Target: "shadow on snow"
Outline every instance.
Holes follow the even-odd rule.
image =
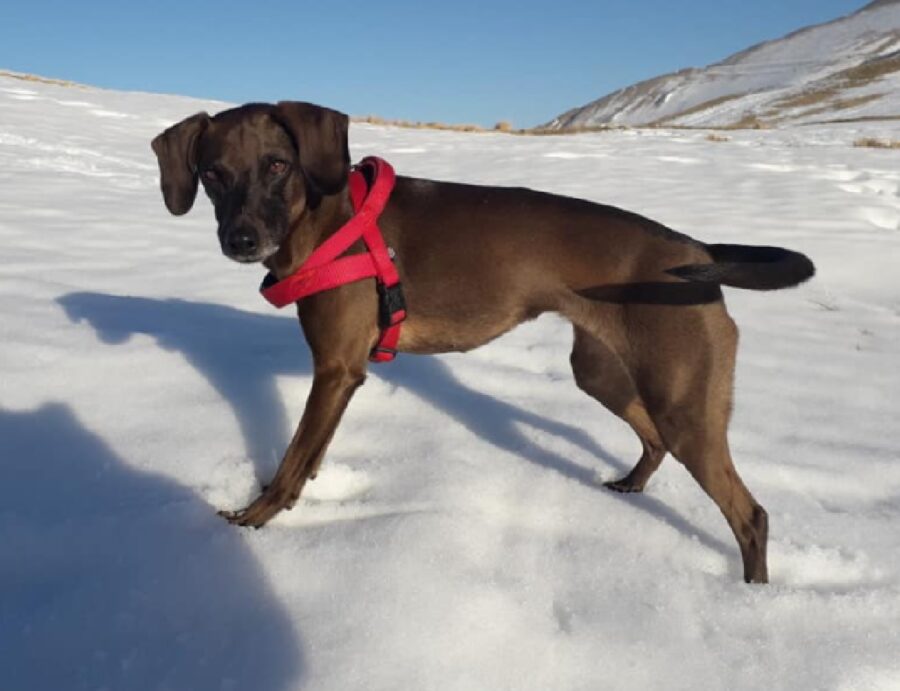
[[[127,467],[100,439],[83,427],[66,405],[50,404],[29,412],[0,411],[0,593],[0,667],[3,671],[3,689],[134,689],[293,688],[302,675],[303,659],[302,644],[241,535],[221,521],[194,493],[167,479]]]
[[[276,384],[277,375],[311,375],[311,358],[296,321],[285,317],[261,315],[221,305],[173,299],[156,299],[89,293],[71,293],[59,300],[72,322],[88,321],[105,343],[122,343],[135,333],[153,336],[162,347],[180,352],[234,408],[250,456],[257,465],[257,474],[262,482],[272,474],[292,433]],[[472,389],[459,382],[439,357],[406,355],[384,366],[370,367],[370,373],[403,388],[433,405],[488,443],[597,490],[595,471],[534,444],[519,428],[520,423],[564,439],[624,474],[631,466],[614,457],[581,428],[550,419]],[[647,495],[623,495],[611,492],[607,495],[659,517],[682,533],[725,555],[733,556],[733,549],[716,537],[690,523],[659,500]]]

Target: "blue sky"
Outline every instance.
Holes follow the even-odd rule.
[[[706,65],[759,41],[852,12],[865,4],[865,0],[653,0],[506,2],[463,0],[437,3],[384,0],[331,2],[198,0],[25,2],[6,0],[0,25],[0,67],[112,88],[182,94],[237,102],[294,99],[321,103],[355,115],[375,114],[395,118],[490,125],[505,119],[518,126],[532,126],[630,83],[684,67]]]

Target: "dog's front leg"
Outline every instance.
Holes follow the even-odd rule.
[[[301,313],[301,321],[313,355],[314,369],[313,382],[301,420],[275,476],[259,497],[244,509],[232,512],[220,512],[223,517],[237,525],[261,527],[281,510],[292,507],[297,500],[306,481],[314,478],[328,445],[352,395],[365,379],[368,355],[375,329],[374,323],[361,325],[349,311],[333,308],[326,310],[309,310]],[[325,312],[324,318],[317,318],[317,312]]]
[[[340,364],[332,364],[316,370],[304,413],[277,472],[272,481],[255,501],[242,510],[231,512],[219,512],[232,523],[244,526],[261,527],[283,509],[291,508],[297,500],[306,481],[315,477],[326,448],[354,391],[365,379],[365,370]]]

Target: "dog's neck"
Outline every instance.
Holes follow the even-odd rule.
[[[344,225],[353,215],[353,208],[347,187],[337,194],[322,197],[320,203],[313,209],[307,208],[292,226],[287,239],[274,255],[262,262],[277,279],[281,280],[297,271],[321,243]]]

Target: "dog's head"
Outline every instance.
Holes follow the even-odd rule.
[[[164,202],[171,214],[182,215],[192,208],[200,181],[214,206],[220,244],[225,255],[239,262],[262,261],[276,252],[294,223],[309,209],[317,207],[323,196],[337,193],[345,187],[349,171],[348,117],[336,111],[303,102],[281,102],[276,105],[250,104],[222,112],[213,117],[205,113],[198,113],[167,129],[153,140],[152,147],[158,158]]]

